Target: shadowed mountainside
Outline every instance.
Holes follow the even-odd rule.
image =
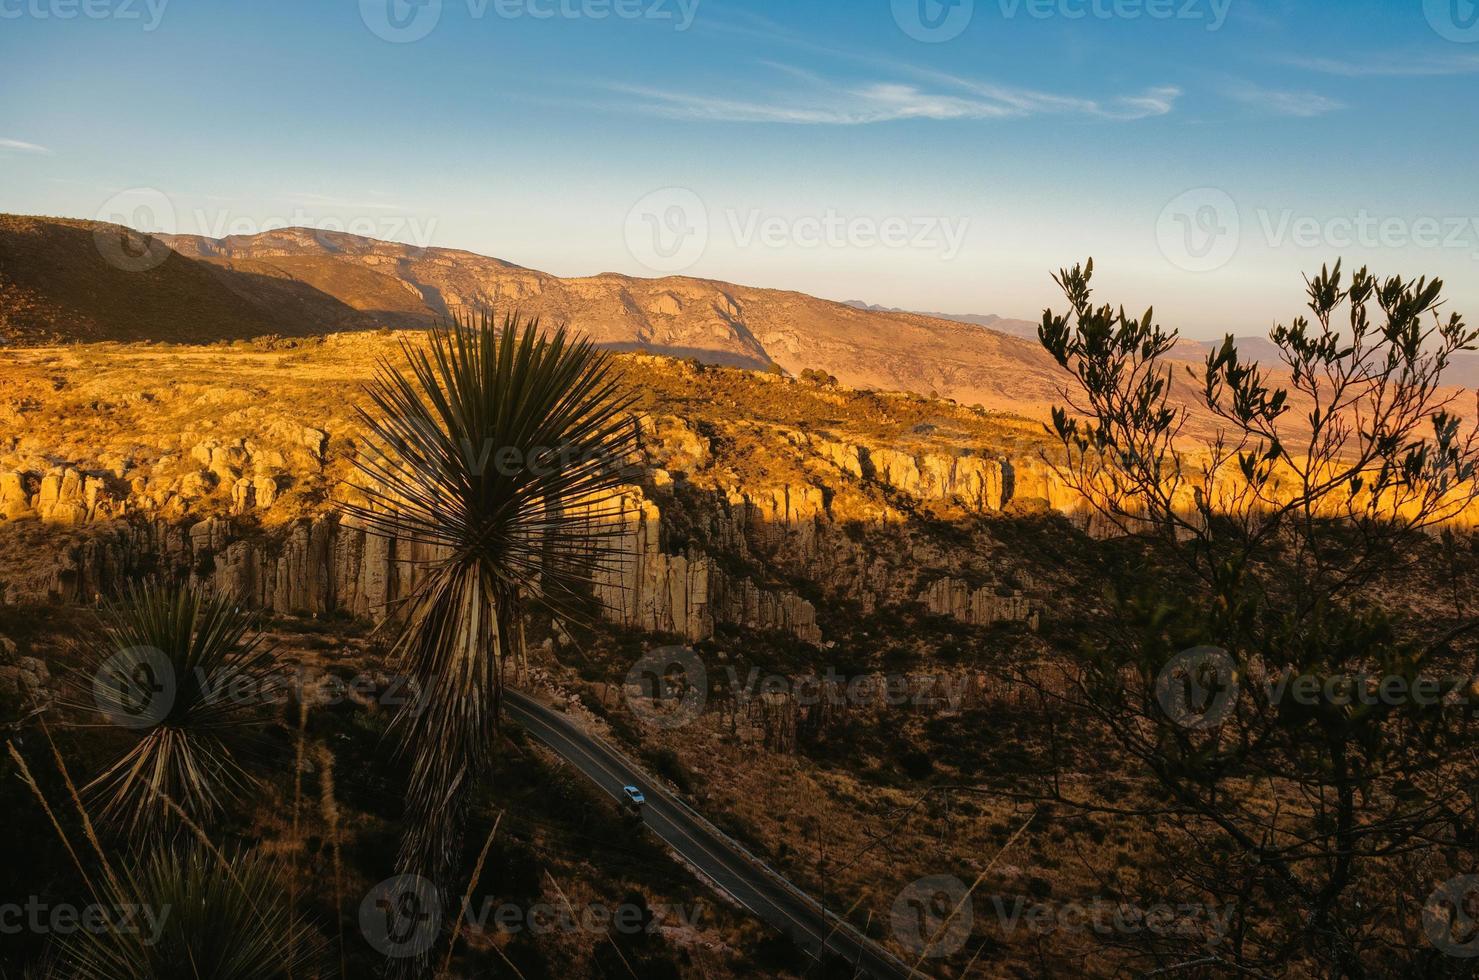
[[[29,345],[67,341],[138,340],[189,342],[248,338],[267,334],[306,335],[323,331],[328,324],[338,323],[341,329],[367,326],[371,323],[332,297],[292,280],[258,283],[252,273],[223,276],[211,267],[175,253],[157,239],[96,222],[0,215],[0,342]]]

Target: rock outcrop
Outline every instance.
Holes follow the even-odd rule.
[[[919,597],[931,613],[952,618],[973,625],[988,625],[1005,621],[1024,621],[1037,628],[1038,616],[1029,599],[1019,589],[1003,595],[991,587],[972,588],[965,582],[947,577],[936,581]]]
[[[635,629],[703,641],[727,626],[783,633],[805,643],[824,644],[828,626],[818,606],[869,612],[911,604],[974,627],[1009,621],[1035,623],[1040,602],[1025,592],[989,530],[989,519],[1029,494],[1044,505],[1072,511],[1073,502],[1046,466],[974,445],[956,448],[924,426],[903,442],[860,439],[838,429],[810,429],[747,418],[700,422],[656,412],[632,420],[641,435],[620,500],[623,517],[612,539],[616,558],[599,575],[593,592],[612,621]],[[209,385],[182,390],[191,428],[156,440],[119,440],[86,457],[35,432],[0,442],[0,545],[18,559],[0,565],[0,599],[90,601],[146,574],[193,581],[276,612],[383,618],[413,589],[416,566],[428,557],[408,542],[378,537],[340,514],[335,502],[355,479],[351,453],[362,451],[342,415],[311,425]],[[772,376],[732,372],[755,398],[788,398],[805,385]],[[703,372],[683,363],[642,357],[634,362],[702,383]],[[894,396],[876,396],[875,414],[917,410],[917,398],[898,405]],[[843,413],[845,399],[834,389],[812,392]],[[957,408],[957,426],[981,417]],[[153,411],[153,394],[129,410]]]

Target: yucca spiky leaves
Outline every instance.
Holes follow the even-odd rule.
[[[196,589],[148,584],[126,590],[119,599],[103,609],[103,638],[93,646],[84,669],[83,704],[130,735],[134,744],[83,790],[101,803],[100,817],[131,837],[179,828],[181,814],[198,823],[207,823],[254,782],[237,757],[245,736],[262,721],[262,694],[269,689],[275,659],[254,629],[255,618],[225,597],[206,598]]]
[[[359,412],[369,437],[359,460],[365,502],[346,509],[372,533],[396,539],[399,554],[416,553],[418,584],[399,611],[403,625],[394,653],[421,690],[413,709],[401,714],[401,738],[414,758],[408,797],[408,828],[402,861],[405,870],[436,875],[455,847],[461,795],[486,766],[496,733],[504,658],[512,652],[520,610],[531,603],[562,606],[584,590],[600,570],[616,559],[602,540],[618,530],[613,496],[637,437],[627,411],[631,404],[609,355],[559,329],[544,334],[537,321],[481,313],[432,330],[425,346],[403,344],[404,364],[382,362],[366,393],[372,406]]]
[[[56,976],[76,980],[278,980],[293,977],[311,977],[323,945],[320,937],[290,908],[287,889],[276,864],[251,854],[229,860],[193,847],[158,849],[139,869],[124,871],[122,880],[109,884],[98,905],[114,914],[102,929],[79,929],[60,948]]]

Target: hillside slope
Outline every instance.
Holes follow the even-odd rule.
[[[398,327],[472,305],[519,310],[554,323],[572,323],[607,347],[695,357],[710,363],[755,368],[775,362],[794,374],[809,367],[824,370],[852,386],[939,393],[969,403],[1036,414],[1053,398],[1058,370],[1035,344],[980,328],[917,314],[864,310],[798,293],[681,277],[643,279],[613,274],[565,279],[465,251],[407,246],[338,233],[297,228],[217,240],[188,235],[165,239],[181,253],[227,267],[272,268]]]
[[[970,404],[1040,416],[1054,396],[1059,371],[1035,344],[971,325],[914,314],[860,309],[802,294],[691,278],[644,279],[612,274],[565,279],[471,252],[412,246],[299,227],[217,240],[197,236],[141,235],[115,225],[55,218],[0,216],[0,341],[22,345],[99,340],[209,342],[267,335],[302,336],[378,327],[415,328],[468,306],[537,315],[548,323],[570,324],[607,348],[689,357],[724,366],[763,368],[775,363],[794,374],[808,368],[825,370],[850,386],[937,393]]]
[[[328,323],[343,329],[368,326],[373,322],[331,297],[290,278],[261,285],[255,272],[222,270],[173,252],[158,236],[144,236],[116,225],[87,221],[0,215],[0,342],[30,345],[57,342],[146,340],[192,342],[247,338],[269,334],[304,335],[321,332]],[[250,300],[255,293],[267,301]]]

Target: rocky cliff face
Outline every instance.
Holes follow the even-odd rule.
[[[943,569],[950,555],[913,531],[909,515],[881,499],[885,490],[906,500],[948,503],[964,512],[989,513],[1010,504],[1020,469],[1006,460],[920,455],[799,436],[787,445],[793,457],[833,470],[838,485],[790,484],[761,488],[707,488],[654,464],[620,496],[624,525],[615,545],[620,559],[594,590],[613,622],[699,641],[710,637],[720,623],[783,632],[810,643],[824,642],[815,606],[802,592],[852,597],[867,611],[885,604],[918,600],[934,613],[974,624],[1035,619],[1034,602],[1021,592],[976,585],[947,574],[931,579],[900,575],[900,565],[918,560]],[[319,513],[274,522],[279,482],[292,479],[272,472],[292,452],[318,459],[327,434],[307,428],[277,433],[277,440],[196,444],[185,453],[165,455],[145,473],[90,470],[75,464],[0,472],[0,507],[12,532],[46,536],[55,548],[49,561],[10,564],[2,575],[6,601],[90,601],[127,579],[150,573],[196,581],[267,610],[312,614],[341,613],[379,619],[413,587],[416,562],[427,557],[410,544],[369,534],[325,503]],[[684,422],[669,418],[650,423],[663,462],[687,464],[711,456],[705,439]]]
[[[631,356],[623,365],[653,396],[634,422],[643,437],[620,500],[619,557],[593,590],[608,619],[641,630],[701,641],[730,626],[783,633],[808,644],[828,643],[828,622],[904,604],[969,625],[1035,620],[1047,594],[992,530],[1004,510],[1075,510],[1075,501],[1021,436],[1028,426],[1002,428],[986,414],[916,397],[852,392],[743,371],[704,369],[669,359]],[[0,595],[7,602],[90,601],[141,575],[191,579],[271,611],[382,618],[412,589],[419,553],[406,542],[381,538],[340,517],[337,501],[349,493],[358,429],[338,371],[360,372],[395,341],[359,339],[282,357],[224,348],[203,354],[123,348],[115,363],[96,350],[72,362],[39,352],[15,399],[0,405],[17,434],[0,438]]]
[[[1092,534],[1103,532],[1042,457],[1041,426],[938,400],[864,390],[634,354],[618,360],[643,402],[634,423],[643,437],[621,497],[620,560],[596,582],[595,595],[610,620],[640,630],[701,641],[733,627],[776,632],[824,646],[863,619],[887,610],[909,609],[972,628],[1010,621],[1034,624],[1069,581],[1016,535],[1017,515],[1058,512]],[[352,394],[379,357],[396,356],[401,337],[353,334],[303,346],[107,347],[15,353],[0,409],[0,597],[7,601],[91,600],[130,578],[152,574],[190,578],[272,611],[382,618],[411,590],[418,554],[407,543],[376,537],[337,516],[360,444]]]

